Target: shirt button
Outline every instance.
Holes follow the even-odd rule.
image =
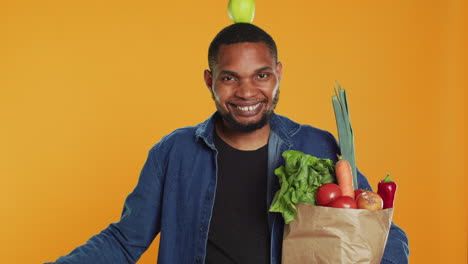
[[[196,263],[201,263],[201,257],[197,257],[196,259]]]
[[[208,195],[204,198],[208,201],[211,200],[211,196],[208,196]]]
[[[204,232],[205,230],[205,229],[202,225],[200,228],[200,232]]]

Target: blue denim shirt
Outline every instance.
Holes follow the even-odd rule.
[[[152,242],[156,235],[160,233],[160,241],[158,263],[162,264],[187,263],[204,263],[209,228],[215,196],[217,173],[217,151],[213,142],[214,126],[214,115],[197,126],[178,129],[166,136],[149,151],[149,155],[140,175],[138,184],[126,200],[120,221],[111,224],[99,234],[94,236],[85,244],[72,251],[69,255],[60,257],[55,263],[91,263],[96,264],[135,263]],[[271,129],[268,150],[268,183],[267,204],[268,208],[279,186],[277,178],[274,174],[274,169],[283,164],[282,152],[289,149],[298,150],[317,157],[335,160],[339,149],[336,141],[330,133],[313,127],[296,123],[283,116],[273,114],[270,121]],[[382,263],[406,263],[409,252],[407,238],[403,230],[392,223]],[[279,213],[269,213],[268,217],[271,234],[271,264],[280,264],[284,221]],[[371,189],[367,180],[360,172],[358,176],[359,188]]]

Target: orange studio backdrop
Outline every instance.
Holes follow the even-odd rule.
[[[0,199],[1,263],[40,263],[54,260],[75,248],[119,218],[124,200],[134,187],[148,150],[164,135],[179,127],[196,124],[206,119],[215,109],[202,78],[210,41],[221,28],[231,23],[226,10],[228,0],[182,1],[58,1],[2,0],[0,4]],[[394,221],[406,231],[409,237],[412,263],[467,263],[467,235],[466,172],[462,169],[466,163],[467,108],[468,14],[467,2],[462,0],[435,0],[355,1],[257,0],[255,23],[271,33],[279,45],[279,56],[284,66],[281,96],[277,112],[298,121],[336,133],[331,97],[336,79],[348,91],[349,105],[355,136],[357,163],[374,187],[389,171],[399,184]],[[158,238],[138,263],[156,263]]]

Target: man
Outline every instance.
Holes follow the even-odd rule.
[[[280,214],[267,212],[273,197],[280,186],[273,170],[282,164],[281,153],[288,149],[298,150],[314,156],[336,160],[339,148],[331,133],[311,127],[298,124],[273,112],[278,101],[282,64],[278,62],[275,42],[267,33],[254,25],[241,23],[232,25],[219,32],[209,47],[209,70],[204,71],[204,80],[213,97],[217,110],[208,120],[194,127],[181,128],[166,136],[151,149],[136,187],[126,200],[121,219],[118,223],[114,223],[66,256],[59,258],[56,263],[134,263],[149,246],[156,235],[160,232],[159,263],[281,263],[281,247],[284,223]],[[407,263],[408,248],[406,234],[398,227],[392,224],[382,263]],[[359,188],[371,189],[366,179],[361,173],[358,173]]]

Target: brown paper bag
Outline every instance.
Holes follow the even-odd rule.
[[[386,243],[393,213],[393,209],[388,209],[376,211],[371,211],[363,209],[345,209],[299,204],[297,218],[285,226],[283,242],[282,259],[282,264],[301,264],[306,263],[323,264],[327,263],[340,264],[350,263],[354,264],[359,263],[365,263],[380,264]]]

